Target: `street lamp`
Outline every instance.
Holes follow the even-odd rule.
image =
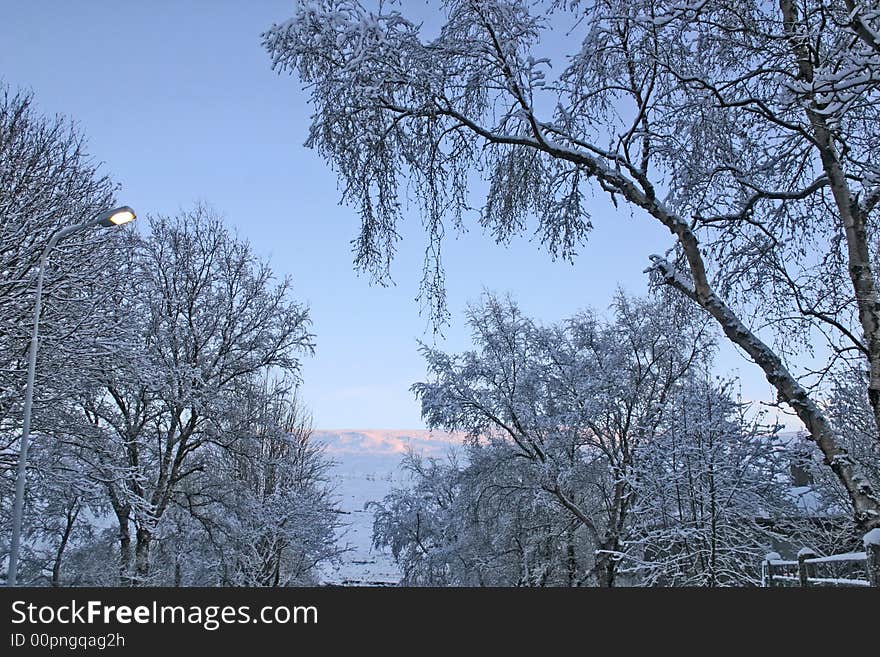
[[[102,212],[89,221],[61,229],[52,235],[42,253],[39,262],[32,333],[29,351],[28,373],[25,397],[23,426],[20,446],[12,520],[12,534],[10,546],[7,581],[7,586],[15,586],[17,581],[18,560],[21,536],[28,444],[30,436],[31,414],[34,386],[39,323],[41,308],[41,298],[44,275],[49,254],[59,241],[75,233],[96,226],[111,227],[125,224],[137,218],[134,211],[127,205]]]

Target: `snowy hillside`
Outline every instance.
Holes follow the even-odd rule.
[[[342,565],[325,569],[324,583],[351,585],[394,585],[401,577],[390,555],[371,549],[373,514],[364,508],[368,502],[379,501],[395,487],[403,485],[406,480],[399,467],[402,457],[408,447],[426,455],[442,457],[461,443],[461,437],[452,434],[419,430],[316,430],[313,437],[327,446],[327,454],[336,462],[333,473],[347,528],[341,533],[340,542],[352,548],[345,556]]]

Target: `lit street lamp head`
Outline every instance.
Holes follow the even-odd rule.
[[[122,225],[133,221],[136,217],[134,210],[128,206],[122,206],[114,209],[107,210],[96,218],[95,223],[100,226],[109,227]]]

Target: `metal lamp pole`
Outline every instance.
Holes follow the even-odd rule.
[[[39,263],[32,331],[29,353],[27,383],[24,406],[24,414],[16,481],[12,520],[12,534],[10,546],[7,581],[7,586],[16,586],[22,525],[28,446],[30,436],[31,416],[34,388],[42,289],[45,271],[49,254],[59,241],[77,232],[96,226],[115,226],[127,223],[135,219],[136,215],[130,207],[122,206],[101,213],[88,222],[64,228],[54,233],[41,254]]]

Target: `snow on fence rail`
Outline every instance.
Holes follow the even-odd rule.
[[[809,548],[801,549],[796,560],[783,560],[778,553],[769,553],[762,563],[762,585],[766,587],[791,586],[866,587],[880,587],[880,531],[875,529],[864,536],[865,551],[837,554],[821,557]],[[838,566],[842,564],[864,564],[862,568],[866,578],[857,578],[851,576],[855,568],[849,568],[850,572],[837,573],[832,577],[818,577],[819,567]]]
[[[837,554],[824,557],[819,557],[805,560],[805,562],[809,564],[832,563],[837,562],[860,561],[866,560],[867,556],[867,552],[851,552],[849,553]]]

